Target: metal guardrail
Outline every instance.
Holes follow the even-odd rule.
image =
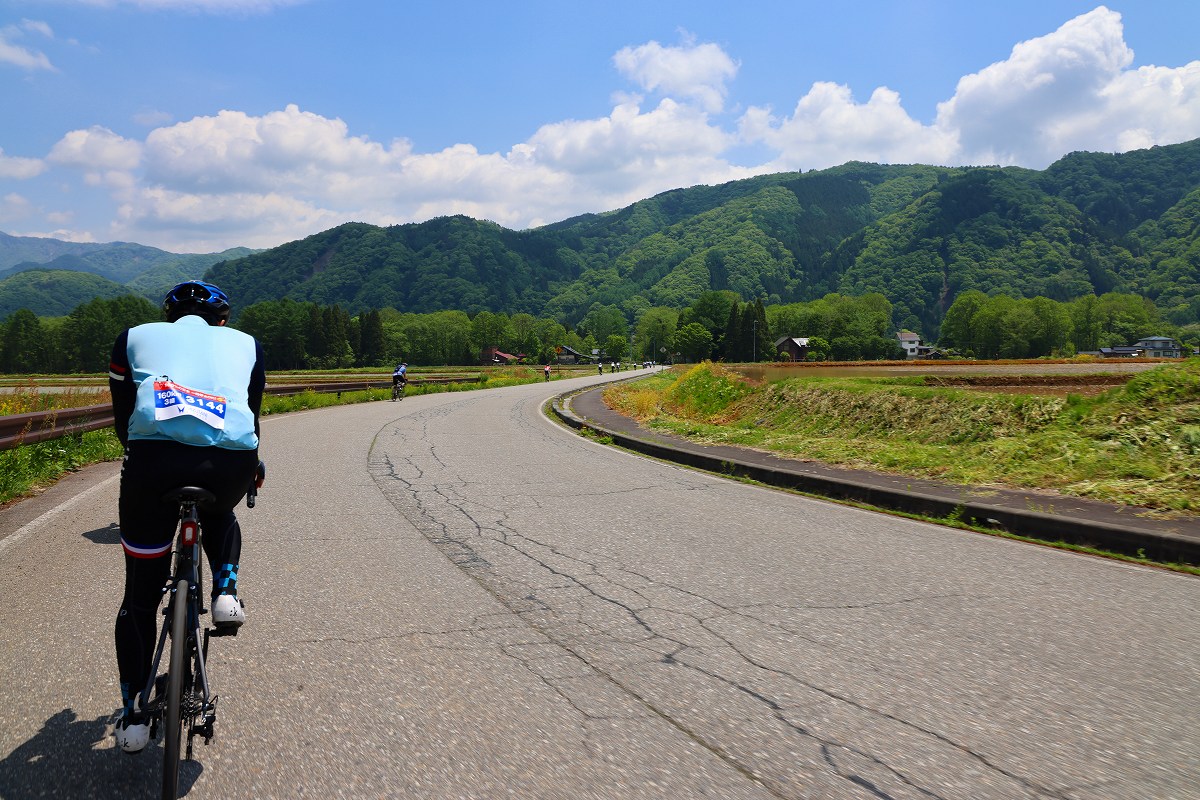
[[[110,403],[85,407],[0,416],[0,451],[26,444],[31,444],[65,436],[111,427],[114,422]],[[368,380],[281,385],[265,387],[265,395],[292,396],[306,392],[335,393],[373,389],[391,389],[391,378],[387,380]],[[478,381],[478,376],[466,377],[414,377],[409,380],[410,385],[431,384],[466,383]]]
[[[31,444],[68,435],[113,426],[113,417],[110,403],[84,407],[11,415],[0,417],[0,450],[9,449],[24,444]]]

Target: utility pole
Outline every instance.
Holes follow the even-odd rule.
[[[757,341],[757,318],[752,320],[752,361],[756,363],[757,361],[756,349]]]

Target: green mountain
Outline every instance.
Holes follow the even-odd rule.
[[[252,254],[257,251],[246,248],[235,248],[212,254],[177,254],[133,243],[84,244],[32,237],[14,237],[0,232],[0,264],[7,264],[0,271],[0,321],[15,309],[24,307],[43,317],[62,314],[60,299],[54,295],[33,293],[29,287],[42,285],[59,290],[67,297],[74,297],[86,287],[97,287],[97,292],[82,299],[114,296],[109,283],[124,287],[116,294],[133,294],[145,297],[157,305],[166,291],[179,282],[200,277],[215,263]],[[57,276],[51,284],[41,274],[22,280],[12,280],[28,272],[43,273],[47,271],[70,272],[102,279],[98,282]]]
[[[0,232],[0,277],[12,266],[26,262],[43,264],[64,255],[80,255],[92,252],[105,246],[101,244],[68,242],[50,238],[34,237],[19,237]]]
[[[421,224],[382,228],[361,223],[350,223],[252,256],[215,265],[205,276],[238,300],[239,305],[286,297],[326,304],[336,303],[355,310],[389,306],[405,310],[482,309],[540,310],[553,297],[552,282],[577,273],[570,252],[556,253],[559,243],[551,236],[538,232],[517,232],[465,217],[449,217]]]
[[[749,296],[764,295],[776,300],[822,295],[834,285],[823,271],[823,260],[842,239],[929,189],[944,169],[853,164],[820,173],[769,175],[722,185],[671,191],[611,213],[581,216],[535,230],[517,231],[460,216],[384,228],[362,223],[348,224],[244,258],[216,265],[206,276],[246,304],[285,297],[324,304],[337,303],[352,311],[389,306],[414,313],[450,309],[525,312],[577,321],[596,302],[634,308],[650,305],[686,305],[708,288],[730,288]]]
[[[957,294],[969,288],[1019,297],[1046,296],[1060,301],[1110,291],[1137,292],[1157,302],[1175,324],[1200,323],[1200,260],[1197,229],[1200,213],[1200,139],[1188,143],[1120,154],[1072,153],[1043,171],[1014,168],[960,168],[852,163],[827,170],[769,175],[720,185],[670,191],[613,212],[585,215],[533,230],[517,231],[459,216],[384,228],[355,222],[260,253],[215,265],[207,275],[245,304],[284,297],[357,311],[388,306],[415,313],[443,310],[526,312],[577,323],[595,304],[616,306],[630,316],[649,306],[685,307],[706,290],[729,290],[773,304],[815,299],[830,293],[882,292],[894,305],[894,323],[933,336]]]
[[[106,278],[86,272],[66,270],[29,269],[0,280],[0,321],[6,318],[14,311],[25,307],[39,316],[62,316],[71,312],[76,306],[95,298],[106,299],[128,294],[127,288]]]
[[[140,273],[125,283],[128,290],[149,299],[157,304],[169,289],[181,282],[201,278],[212,265],[230,259],[243,257],[258,252],[249,248],[240,247],[228,249],[219,253],[171,255],[169,259],[164,260]]]
[[[167,261],[177,259],[177,255],[155,248],[132,243],[116,242],[103,245],[89,245],[87,250],[62,253],[48,260],[28,260],[14,264],[0,271],[0,277],[5,277],[27,269],[47,269],[89,272],[123,284],[147,270]],[[10,240],[22,237],[6,237]]]

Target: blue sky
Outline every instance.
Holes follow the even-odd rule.
[[[854,159],[889,163],[1010,164],[1041,168],[1071,150],[1121,151],[1200,138],[1200,4],[1192,0],[1116,0],[1108,5],[1060,0],[860,2],[625,2],[486,2],[426,3],[374,0],[0,0],[0,231],[88,241],[135,241],[179,252],[208,252],[239,245],[269,247],[353,220],[389,225],[460,212],[518,229],[621,206],[667,189],[784,170],[821,169]]]

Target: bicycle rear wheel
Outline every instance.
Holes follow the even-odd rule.
[[[187,579],[179,579],[174,590],[170,635],[171,645],[168,678],[167,704],[164,723],[164,755],[162,789],[162,800],[175,800],[178,796],[178,779],[182,726],[182,697],[185,673],[188,667],[186,655],[187,617],[189,586]]]

